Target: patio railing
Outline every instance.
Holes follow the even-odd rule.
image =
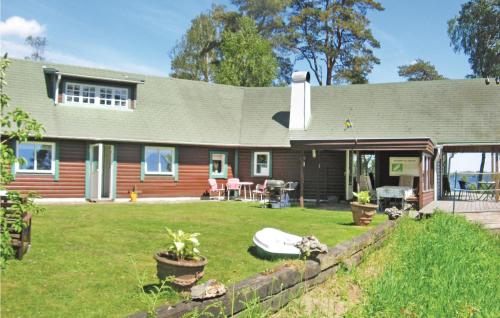
[[[499,185],[500,175],[499,173],[492,173],[490,172],[482,173],[456,172],[452,174],[443,176],[443,196],[447,197],[451,196],[454,201],[458,200],[461,201],[498,201],[500,194],[500,189]]]

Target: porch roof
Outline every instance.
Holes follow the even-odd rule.
[[[432,140],[428,138],[416,138],[414,139],[355,139],[333,140],[313,140],[291,141],[292,147],[299,150],[309,150],[313,149],[322,150],[353,150],[376,151],[421,151],[433,154],[435,146]]]

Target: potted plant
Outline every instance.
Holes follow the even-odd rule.
[[[136,202],[137,200],[138,194],[137,190],[136,185],[134,185],[131,192],[130,193],[130,202]]]
[[[353,192],[353,195],[357,197],[357,202],[351,202],[351,206],[354,224],[358,225],[368,225],[372,222],[372,218],[376,213],[377,205],[370,203],[370,193],[367,191],[361,191],[357,193]]]
[[[157,253],[153,256],[157,262],[157,276],[161,282],[172,278],[172,285],[180,289],[187,289],[194,285],[204,274],[204,268],[207,263],[207,259],[201,255],[198,249],[199,243],[198,239],[199,233],[186,233],[181,230],[175,231],[166,228],[168,240],[166,250]]]

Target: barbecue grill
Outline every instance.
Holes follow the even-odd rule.
[[[273,208],[280,208],[283,206],[285,197],[284,192],[285,186],[285,182],[281,180],[268,180],[266,188],[266,192],[268,196],[268,199],[267,206]]]

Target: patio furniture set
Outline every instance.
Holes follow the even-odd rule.
[[[237,178],[229,178],[225,184],[218,184],[216,179],[210,178],[208,181],[210,188],[210,195],[216,194],[215,198],[219,200],[230,200],[231,196],[235,199],[246,201],[258,201],[262,203],[266,206],[277,208],[290,206],[291,200],[295,199],[299,183],[294,181],[292,182],[285,182],[281,180],[265,180],[263,184],[256,184],[254,189],[252,189],[254,183],[252,182],[241,181]],[[240,197],[242,193],[244,197]]]
[[[373,189],[371,180],[370,180],[369,176],[359,176],[358,191],[369,191],[371,198],[376,197],[376,203],[380,212],[384,209],[382,207],[384,199],[392,199],[401,200],[401,205],[402,209],[406,208],[408,204],[412,205],[417,203],[418,199],[416,195],[417,191],[418,190],[413,188],[414,182],[414,176],[399,176],[399,184],[396,186],[383,186]]]

